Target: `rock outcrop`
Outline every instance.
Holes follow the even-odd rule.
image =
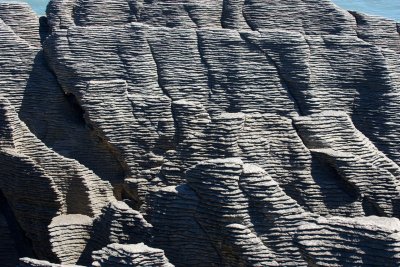
[[[400,26],[395,21],[341,9],[328,0],[251,0],[159,1],[127,0],[50,0],[45,17],[40,18],[25,4],[0,2],[0,266],[7,266],[214,266],[399,266],[400,192]]]
[[[162,250],[149,247],[142,243],[133,245],[111,244],[99,251],[95,251],[93,254],[94,261],[92,265],[95,267],[134,266],[146,266],[173,267],[165,256]]]
[[[394,266],[398,265],[399,232],[398,234],[399,221],[397,218],[386,218],[368,217],[348,219],[333,217],[328,219],[324,218],[320,218],[316,223],[305,224],[299,227],[295,241],[299,246],[303,254],[304,258],[308,260],[309,264],[313,266],[359,266],[363,265],[378,266]]]
[[[82,267],[84,266],[72,265],[67,265],[63,264],[63,265],[58,264],[54,264],[47,261],[38,260],[29,258],[21,258],[18,267]]]

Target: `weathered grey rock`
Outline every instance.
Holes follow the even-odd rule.
[[[126,81],[116,80],[107,82],[97,81],[93,81],[88,84],[87,88],[82,97],[82,108],[91,111],[86,112],[85,117],[88,123],[97,133],[100,138],[104,138],[118,156],[128,178],[141,178],[141,176],[155,175],[163,161],[163,155],[165,151],[173,147],[174,129],[174,121],[171,112],[171,104],[169,98],[162,96],[147,96],[143,94],[129,94]],[[108,123],[105,119],[109,116],[114,119],[112,124]],[[142,189],[149,185],[137,185]]]
[[[312,0],[293,0],[285,2],[254,0],[249,1],[237,0],[208,0],[200,2],[192,0],[186,0],[178,2],[168,0],[154,1],[143,1],[127,0],[116,2],[109,0],[96,1],[92,0],[59,0],[51,1],[48,10],[53,28],[66,28],[75,25],[79,26],[108,25],[120,25],[136,21],[156,26],[179,27],[219,27],[237,29],[246,29],[275,28],[288,29],[309,34],[355,34],[354,27],[356,23],[351,15],[327,0],[320,1]],[[103,6],[110,6],[106,11]]]
[[[387,216],[399,216],[397,207],[400,195],[399,179],[400,175],[400,168],[375,147],[364,135],[355,128],[350,119],[345,113],[335,112],[324,112],[319,114],[306,117],[300,117],[295,119],[295,124],[299,134],[308,148],[318,157],[327,162],[335,168],[339,174],[339,178],[344,180],[348,188],[362,200],[364,205],[372,205],[373,214]]]
[[[154,228],[153,233],[154,235],[153,246],[163,249],[170,260],[177,266],[183,266],[187,265],[196,266],[212,266],[220,262],[220,257],[217,251],[210,241],[208,236],[205,231],[198,222],[196,215],[199,200],[195,192],[187,185],[165,187],[148,195],[147,206],[145,210],[148,218]]]
[[[399,220],[394,218],[380,218],[374,217],[350,218],[343,218],[334,217],[330,218],[319,218],[316,223],[305,224],[299,227],[295,240],[299,245],[304,256],[310,265],[325,266],[343,266],[347,265],[356,266],[363,266],[366,262],[372,266],[395,266],[399,264],[398,252],[399,242]]]
[[[19,120],[18,116],[11,104],[5,98],[0,97],[0,119],[1,133],[0,140],[1,144],[0,159],[2,167],[0,171],[2,178],[0,182],[1,190],[12,208],[18,222],[32,242],[36,253],[43,256],[48,254],[49,242],[47,227],[54,216],[62,214],[82,214],[90,216],[98,214],[103,206],[113,198],[110,184],[102,180],[91,171],[75,160],[63,157],[47,147],[31,133],[25,124]]]
[[[123,202],[117,201],[113,201],[103,208],[102,213],[96,217],[93,223],[93,231],[91,240],[88,245],[89,251],[98,250],[112,243],[131,244],[135,244],[144,241],[148,244],[151,240],[152,236],[152,225],[147,222],[143,217],[141,213],[136,210],[131,209],[128,205]]]
[[[28,5],[21,3],[7,4],[1,3],[1,15],[4,19],[0,18],[0,30],[1,34],[0,57],[1,66],[0,79],[1,93],[13,106],[19,114],[20,119],[28,126],[30,130],[48,146],[65,157],[73,157],[91,169],[98,175],[114,184],[121,183],[123,176],[122,168],[100,140],[96,139],[85,126],[82,117],[82,110],[76,103],[75,98],[71,95],[65,95],[62,91],[55,76],[50,70],[39,45],[33,46],[23,35],[28,33],[39,42],[39,33],[30,29],[32,28],[39,29],[38,19]],[[13,29],[22,29],[19,32]],[[75,139],[80,141],[70,141]]]
[[[399,181],[400,175],[400,24],[387,19],[343,10],[327,0],[207,0],[203,1],[141,0],[51,0],[45,17],[38,18],[26,4],[0,4],[0,234],[0,260],[2,265],[15,266],[21,257],[20,266],[65,266],[70,263],[91,266],[344,266],[398,266],[398,219],[400,215]]]
[[[64,264],[75,264],[79,261],[81,257],[85,257],[84,252],[89,241],[90,240],[93,228],[93,219],[85,215],[75,214],[71,214],[67,215],[61,215],[54,218],[49,226],[50,240],[53,252],[56,256],[58,261]]]
[[[39,18],[27,3],[16,4],[14,3],[0,3],[0,19],[7,25],[11,28],[13,32],[21,38],[28,42],[32,46],[40,46],[40,29]]]
[[[377,252],[381,258],[377,262],[390,255],[392,247],[389,235],[397,233],[398,219],[390,219],[378,217],[360,217],[356,218],[334,217],[323,218],[305,211],[294,200],[287,196],[275,181],[263,170],[258,166],[247,164],[236,158],[210,160],[201,162],[187,172],[188,186],[169,187],[157,192],[149,203],[148,216],[154,227],[155,245],[165,248],[166,254],[179,266],[184,266],[188,251],[180,251],[180,246],[197,248],[198,253],[204,253],[203,249],[211,243],[220,257],[214,258],[206,257],[206,261],[198,262],[196,258],[191,258],[190,264],[197,266],[255,266],[259,265],[306,266],[314,264],[328,264],[346,262],[361,264],[366,262],[359,259],[341,260],[347,252],[327,254],[318,254],[320,250],[333,251],[338,247],[330,244],[337,242],[359,257],[365,253],[364,246],[355,244],[360,236],[366,236],[371,244],[388,244],[386,249],[382,247],[382,252]],[[353,229],[345,233],[356,240],[345,244],[344,237],[337,237],[342,229]],[[318,238],[325,233],[328,228],[332,233],[323,237],[327,245],[319,249]],[[187,245],[197,232],[196,242],[201,241],[205,232],[209,238],[200,243],[191,243],[191,247]],[[376,229],[385,224],[390,232],[385,237]],[[196,224],[190,223],[190,217],[195,218],[195,222],[202,227],[196,230]],[[395,266],[399,261],[395,258],[391,258],[390,266]],[[176,259],[177,255],[182,255],[183,259]],[[196,192],[197,197],[192,193],[190,187]],[[172,244],[177,250],[172,249],[168,244]],[[166,203],[159,207],[157,203]],[[208,255],[214,255],[211,249]],[[342,226],[338,226],[337,219]]]
[[[168,260],[165,256],[162,250],[149,247],[142,243],[134,245],[111,244],[101,250],[93,252],[93,262],[92,266],[97,267],[137,266],[148,266],[173,267],[174,265],[170,264]]]
[[[376,16],[372,16],[364,14],[357,12],[349,12],[356,18],[357,26],[357,36],[365,41],[373,44],[379,46],[384,49],[389,49],[393,50],[397,52],[400,50],[400,38],[397,29],[398,25],[395,21]]]
[[[256,228],[259,226],[265,230],[269,225],[265,222],[258,226],[254,215],[262,211],[252,208],[254,199],[248,199],[257,194],[249,183],[258,182],[262,183],[265,173],[261,168],[249,165],[244,166],[242,160],[235,158],[212,160],[200,163],[187,172],[188,183],[199,196],[199,202],[196,217],[199,223],[208,235],[221,256],[221,264],[231,266],[252,266],[256,265],[267,266],[276,266],[280,263],[284,265],[291,264],[295,266],[302,265],[303,261],[299,257],[299,252],[293,252],[291,242],[284,248],[287,252],[291,251],[289,256],[277,256],[273,246],[268,246],[269,238],[260,234],[261,229]],[[282,205],[284,201],[279,195],[274,199],[267,199],[273,205]],[[301,215],[302,211],[293,200],[293,208],[298,208],[297,212],[299,216],[299,222],[306,217]],[[272,189],[272,195],[276,195],[280,189],[275,183],[276,188]],[[284,241],[280,241],[278,247],[285,247]],[[289,237],[291,232],[282,229]],[[276,219],[270,214],[272,221]],[[267,198],[268,190],[265,194]]]
[[[84,266],[74,265],[66,265],[54,264],[47,261],[44,261],[27,258],[21,258],[19,263],[18,267],[82,267]]]
[[[112,199],[95,218],[84,215],[78,214],[61,215],[54,218],[48,228],[51,246],[52,251],[56,257],[56,261],[65,264],[81,264],[88,265],[92,262],[91,257],[93,252],[101,249],[111,243],[120,244],[135,244],[144,241],[149,244],[152,240],[152,227],[142,216],[138,211],[132,209],[124,203]]]

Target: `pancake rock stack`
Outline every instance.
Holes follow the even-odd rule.
[[[365,266],[400,266],[400,24],[387,19],[343,10],[327,0],[203,0],[50,0],[45,17],[39,18],[25,3],[0,4],[0,265],[28,267],[87,266]]]

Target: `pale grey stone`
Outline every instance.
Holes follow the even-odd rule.
[[[379,17],[343,10],[328,0],[184,0],[180,1],[164,0],[50,0],[45,17],[38,18],[27,4],[0,2],[0,266],[16,266],[172,266],[400,266],[399,247],[400,211],[400,28],[397,22]]]

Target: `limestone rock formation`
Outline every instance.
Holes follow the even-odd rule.
[[[50,0],[45,17],[40,18],[24,3],[0,3],[0,266],[11,266],[205,266],[399,266],[400,196],[400,24],[390,20],[341,9],[328,0],[207,0],[203,1],[187,0]]]
[[[141,243],[132,245],[113,244],[109,245],[101,250],[93,252],[93,260],[94,258],[93,267],[98,267],[131,266],[150,266],[169,267],[173,267],[165,256],[163,250],[151,248]]]
[[[394,266],[398,265],[398,250],[400,237],[398,232],[399,222],[398,218],[388,218],[368,217],[348,219],[333,217],[328,219],[324,218],[320,218],[316,223],[305,224],[299,227],[296,237],[296,241],[303,252],[304,258],[308,259],[310,265],[317,266],[358,266],[362,265],[377,266]]]
[[[21,258],[18,267],[82,267],[84,266],[73,265],[69,265],[61,264],[63,265],[58,264],[54,264],[47,261],[38,260],[29,258]]]

